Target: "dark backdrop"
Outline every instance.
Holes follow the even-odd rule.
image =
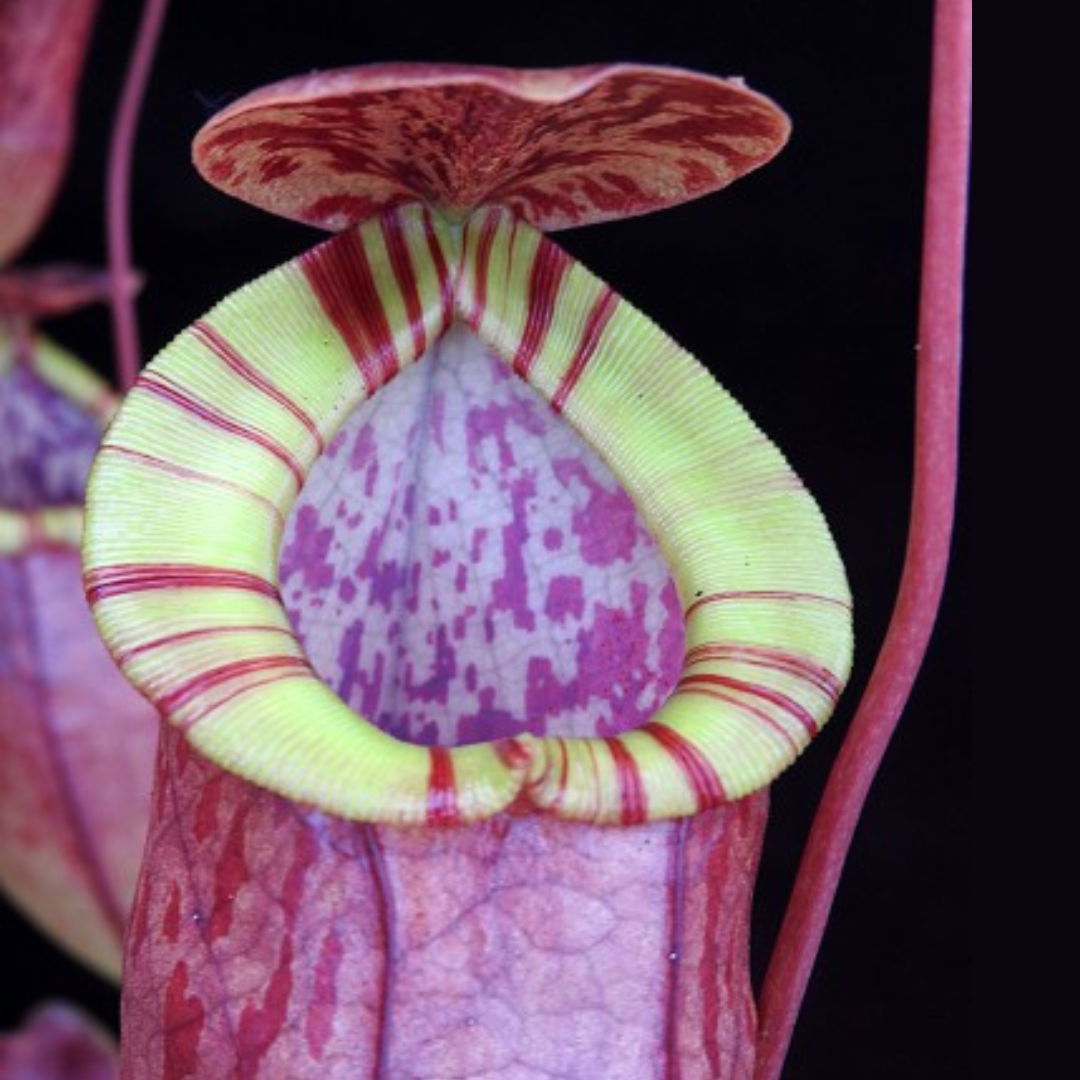
[[[145,350],[150,355],[228,291],[317,242],[319,234],[233,202],[205,185],[188,165],[190,138],[212,111],[255,86],[309,70],[385,60],[441,60],[543,67],[629,59],[738,75],[785,107],[795,122],[792,142],[774,163],[716,196],[650,217],[560,234],[557,240],[708,364],[782,447],[824,507],[847,563],[856,600],[857,664],[837,717],[801,761],[778,781],[756,908],[755,967],[760,975],[817,799],[884,634],[901,564],[907,516],[918,268],[931,15],[930,0],[711,0],[667,0],[639,7],[614,2],[478,3],[174,0],[146,103],[134,174],[134,245],[147,282],[140,306]],[[785,1080],[951,1080],[968,1075],[970,694],[965,610],[968,534],[963,493],[953,570],[932,651],[862,821],[789,1059]],[[132,0],[105,0],[83,82],[76,153],[54,213],[23,262],[104,260],[102,203],[108,130],[138,12]],[[0,902],[0,1027],[12,1025],[28,1005],[46,995],[67,995],[115,1023],[116,994],[60,954]],[[110,353],[108,316],[99,308],[52,323],[50,333],[107,372]]]

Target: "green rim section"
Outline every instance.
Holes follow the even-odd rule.
[[[106,642],[128,676],[203,753],[230,771],[298,801],[355,819],[401,824],[465,822],[485,818],[521,800],[571,819],[625,823],[686,815],[749,793],[769,782],[794,759],[828,717],[849,670],[852,639],[847,581],[823,517],[782,457],[706,370],[635,309],[530,227],[501,210],[482,209],[461,229],[414,205],[365,223],[236,292],[177,338],[148,368],[117,415],[91,477],[84,558],[86,590]],[[395,741],[351,710],[310,669],[277,593],[277,558],[284,522],[309,469],[354,407],[423,353],[455,318],[467,323],[601,453],[634,501],[669,559],[686,614],[686,662],[680,684],[648,726],[611,739],[522,738],[466,747],[424,748]]]

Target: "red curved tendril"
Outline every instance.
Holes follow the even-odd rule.
[[[106,214],[108,260],[111,283],[111,305],[118,380],[121,390],[128,390],[138,375],[141,353],[132,282],[136,277],[132,263],[129,212],[131,163],[139,115],[169,0],[146,0],[114,124],[107,167]]]
[[[897,600],[882,650],[833,770],[814,821],[762,990],[755,1080],[775,1080],[779,1076],[851,841],[868,791],[912,687],[932,633],[947,568],[955,500],[964,251],[969,161],[971,65],[971,0],[938,0],[935,11],[934,38],[919,326],[913,495],[907,552]]]

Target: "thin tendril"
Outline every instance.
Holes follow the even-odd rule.
[[[832,772],[814,821],[762,989],[755,1080],[778,1080],[845,861],[866,796],[911,690],[930,639],[946,575],[955,501],[964,252],[969,164],[971,65],[971,0],[937,0],[935,15],[917,366],[914,480],[908,543],[898,596],[882,650]]]
[[[114,342],[118,380],[121,390],[128,390],[134,382],[141,365],[141,352],[133,286],[136,277],[132,263],[130,232],[130,177],[134,143],[140,111],[169,0],[145,0],[142,17],[133,49],[113,129],[107,168],[106,210],[107,240]]]

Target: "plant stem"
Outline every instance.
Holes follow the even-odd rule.
[[[971,0],[937,0],[935,19],[919,321],[913,494],[907,550],[897,600],[882,650],[831,774],[814,821],[762,990],[755,1080],[778,1080],[852,838],[871,784],[910,693],[931,636],[946,575],[955,503],[964,254],[969,162],[971,67]]]
[[[122,391],[129,389],[136,379],[141,363],[141,351],[135,305],[135,275],[132,263],[130,232],[130,179],[133,150],[139,115],[169,0],[145,0],[143,12],[123,88],[111,139],[107,170],[106,213],[108,257],[111,281],[111,305],[118,380]]]

